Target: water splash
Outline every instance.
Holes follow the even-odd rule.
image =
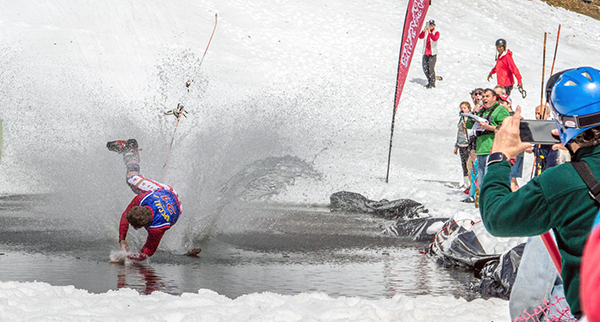
[[[338,94],[324,100],[316,90],[320,85],[283,91],[274,91],[251,88],[239,93],[229,84],[201,72],[189,94],[183,85],[198,59],[190,50],[164,52],[144,90],[140,84],[125,88],[116,88],[90,73],[88,67],[83,64],[55,61],[44,69],[20,58],[24,48],[0,48],[0,53],[5,58],[0,78],[6,85],[0,97],[3,106],[13,107],[2,111],[2,117],[5,121],[5,143],[0,178],[4,192],[43,193],[50,195],[38,207],[46,220],[57,220],[82,234],[106,240],[117,239],[119,217],[133,196],[125,183],[125,168],[120,156],[105,149],[106,140],[136,138],[140,144],[142,175],[171,185],[180,193],[184,211],[180,221],[160,245],[181,252],[209,234],[226,205],[237,202],[264,201],[280,192],[300,177],[319,177],[311,164],[301,159],[313,157],[326,144],[314,127],[330,129],[327,119],[312,114],[310,110],[334,112],[327,107],[337,102]],[[162,168],[175,123],[174,118],[161,114],[165,107],[174,106],[187,96],[189,117],[180,124],[167,170]],[[141,246],[145,239],[145,233],[131,232],[132,246]]]

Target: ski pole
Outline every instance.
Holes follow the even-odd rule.
[[[544,92],[545,68],[546,47],[547,32],[545,32],[544,35],[543,55],[542,73],[541,88],[541,98],[540,108],[542,108],[544,103]]]
[[[553,60],[551,68],[550,76],[551,75],[552,77],[555,64],[557,54],[557,50],[559,41],[561,27],[560,23],[559,25],[557,35]],[[547,99],[542,110],[542,116],[546,116],[545,115],[546,110],[548,102]]]
[[[546,47],[547,33],[547,32],[544,33],[543,55],[542,72],[541,91],[541,95],[540,110],[542,110],[544,105],[544,90],[545,68]],[[534,175],[535,172],[537,172],[537,163],[539,159],[539,155],[541,146],[539,143],[536,147],[537,147],[536,151],[533,165],[530,179],[532,179]]]

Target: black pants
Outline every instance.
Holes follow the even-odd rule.
[[[423,69],[424,72],[428,82],[427,87],[435,87],[435,79],[436,81],[435,72],[435,67],[437,56],[438,55],[423,55],[422,63]]]
[[[468,168],[467,163],[469,156],[469,148],[467,147],[459,147],[459,150],[462,168],[464,177],[468,176]]]
[[[513,85],[509,85],[511,86],[506,86],[504,87],[505,91],[505,92],[509,97],[513,88]]]

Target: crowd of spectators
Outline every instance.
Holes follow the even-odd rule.
[[[498,236],[529,236],[511,295],[510,305],[511,317],[516,320],[525,312],[537,312],[543,303],[559,302],[568,308],[566,316],[574,321],[582,317],[582,307],[579,296],[579,270],[583,257],[587,276],[600,276],[600,270],[594,260],[600,260],[600,250],[587,247],[588,259],[584,258],[583,250],[597,212],[596,222],[600,223],[599,200],[589,199],[586,187],[584,193],[574,192],[573,188],[553,190],[559,185],[585,187],[579,177],[554,174],[571,171],[569,167],[562,166],[551,174],[540,176],[546,170],[569,161],[572,155],[575,161],[589,162],[595,161],[595,150],[600,157],[600,131],[592,132],[589,127],[579,130],[578,122],[576,134],[569,134],[572,126],[560,122],[566,122],[558,112],[554,112],[559,118],[559,134],[554,133],[562,142],[561,146],[524,144],[518,137],[521,112],[520,105],[513,109],[511,93],[515,83],[524,99],[525,94],[520,73],[512,58],[512,52],[506,49],[506,41],[500,38],[496,43],[498,55],[495,66],[488,75],[488,82],[496,73],[498,85],[493,88],[477,88],[471,91],[472,107],[469,102],[461,102],[454,153],[459,154],[464,183],[461,187],[468,196],[463,202],[474,203],[480,210],[486,229],[492,234]],[[551,100],[550,94],[556,82],[560,85],[559,91],[577,89],[576,85],[590,83],[588,90],[577,92],[584,96],[588,95],[585,108],[600,115],[600,71],[590,68],[586,70],[566,73],[577,80],[560,78],[560,73],[549,80],[547,101]],[[564,270],[557,269],[547,250],[547,240],[536,236],[550,230],[562,258]],[[525,191],[520,191],[518,179],[523,176],[523,166],[524,152],[533,154],[534,162],[531,174],[533,183],[527,184]],[[574,95],[559,94],[563,97],[551,99],[564,105],[567,112],[581,101]],[[599,281],[588,277],[589,283],[581,286],[582,296],[596,292]],[[586,299],[594,305],[587,307],[589,321],[600,321],[591,318],[591,314],[600,310],[600,298]],[[536,108],[536,119],[545,120],[550,118],[550,108],[542,105]],[[575,196],[582,199],[574,209],[552,207],[552,203],[568,205]],[[588,243],[600,244],[600,227]],[[493,170],[486,176],[488,165],[493,166]],[[499,136],[502,143],[494,143]],[[510,146],[520,145],[518,149]],[[506,119],[509,125],[503,125]],[[572,194],[567,197],[562,194]]]

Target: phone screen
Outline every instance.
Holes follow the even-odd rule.
[[[549,120],[521,120],[520,125],[520,137],[522,142],[526,142],[534,144],[554,144],[561,142],[551,134],[552,130],[556,129],[555,121]]]

